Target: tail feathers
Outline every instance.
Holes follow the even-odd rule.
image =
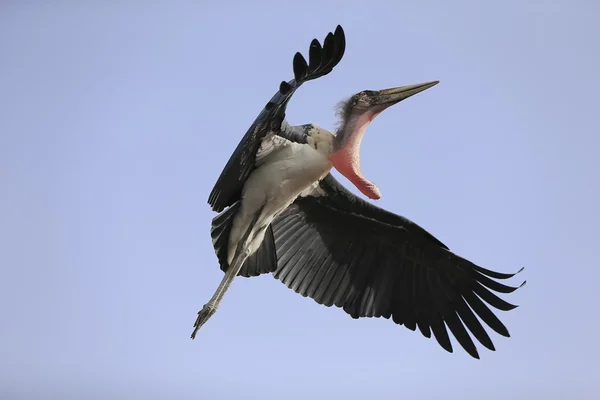
[[[258,250],[247,259],[237,276],[250,277],[254,277],[262,274],[274,272],[277,268],[277,261],[274,237],[272,228],[270,225],[265,232],[264,240]],[[215,252],[219,261],[221,270],[225,273],[229,266],[227,262],[227,256],[229,236],[235,215],[238,210],[241,203],[237,202],[219,214],[212,220],[211,231],[211,235]]]
[[[264,239],[259,249],[248,258],[244,264],[238,275],[245,277],[253,277],[268,273],[274,272],[277,268],[277,261],[274,237],[271,225],[269,225],[265,233]]]
[[[228,241],[234,218],[235,215],[241,204],[240,202],[236,202],[228,208],[213,218],[211,226],[211,235],[213,243],[213,246],[222,270],[226,271],[228,265],[227,260]]]

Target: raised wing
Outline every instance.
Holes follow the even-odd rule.
[[[312,298],[319,304],[340,307],[354,318],[365,317],[384,317],[413,330],[418,327],[423,335],[430,338],[432,332],[440,345],[449,352],[453,352],[446,325],[460,344],[472,357],[480,358],[469,333],[488,349],[495,350],[493,343],[476,315],[492,329],[501,335],[509,337],[509,331],[487,306],[508,311],[516,307],[497,297],[493,292],[510,293],[517,289],[497,282],[489,278],[506,279],[516,275],[499,273],[482,268],[455,254],[421,227],[404,218],[377,207],[355,196],[341,185],[332,175],[327,175],[313,195],[298,199],[272,223],[279,266],[273,275],[296,292]]]
[[[283,81],[278,91],[267,104],[245,134],[223,170],[209,196],[208,201],[214,211],[219,212],[239,200],[244,183],[255,166],[255,156],[261,144],[262,139],[269,133],[285,136],[282,126],[284,124],[286,107],[295,90],[305,82],[321,77],[329,73],[342,59],[345,49],[345,36],[342,27],[338,25],[334,33],[329,33],[326,37],[322,46],[316,38],[310,43],[308,64],[300,52],[296,53],[293,62],[294,78],[288,82]]]

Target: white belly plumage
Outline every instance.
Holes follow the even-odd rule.
[[[260,216],[256,222],[245,246],[248,256],[256,251],[263,239],[266,229],[275,217],[293,203],[302,192],[325,177],[332,167],[328,154],[316,150],[309,145],[287,142],[269,152],[261,161],[259,166],[254,170],[245,183],[242,193],[241,207],[234,218],[232,229],[229,237],[228,256],[228,263],[231,264],[238,242],[247,230],[255,215],[260,212]]]

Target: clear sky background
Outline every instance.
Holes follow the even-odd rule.
[[[600,146],[600,1],[365,1],[226,2],[208,1],[98,2],[6,0],[0,9],[0,399],[56,398],[257,399],[379,399],[422,398],[469,399],[596,399],[600,390],[599,262]],[[236,144],[281,82],[291,78],[294,52],[307,53],[311,39],[321,39],[340,23],[348,36],[345,57],[331,75],[303,86],[291,101],[288,114],[291,124],[314,122],[333,130],[335,104],[356,92],[440,79],[441,84],[385,111],[370,126],[362,147],[363,172],[383,191],[379,205],[416,221],[461,255],[485,267],[506,272],[527,268],[511,282],[529,284],[507,298],[521,306],[512,312],[497,312],[513,335],[509,340],[493,333],[496,353],[480,348],[481,360],[471,359],[454,340],[455,354],[446,353],[436,342],[386,320],[354,320],[339,309],[320,306],[268,276],[235,280],[217,314],[201,329],[195,342],[189,338],[198,309],[209,299],[222,277],[210,242],[208,194]]]

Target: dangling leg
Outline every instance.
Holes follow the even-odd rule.
[[[224,295],[230,286],[233,280],[238,274],[246,260],[250,255],[247,250],[248,240],[251,233],[262,212],[263,208],[260,208],[249,225],[247,230],[238,243],[233,261],[229,266],[222,280],[210,301],[203,306],[202,310],[198,312],[198,316],[194,325],[194,330],[191,335],[191,338],[194,339],[197,332],[206,321],[216,312],[221,301]]]

